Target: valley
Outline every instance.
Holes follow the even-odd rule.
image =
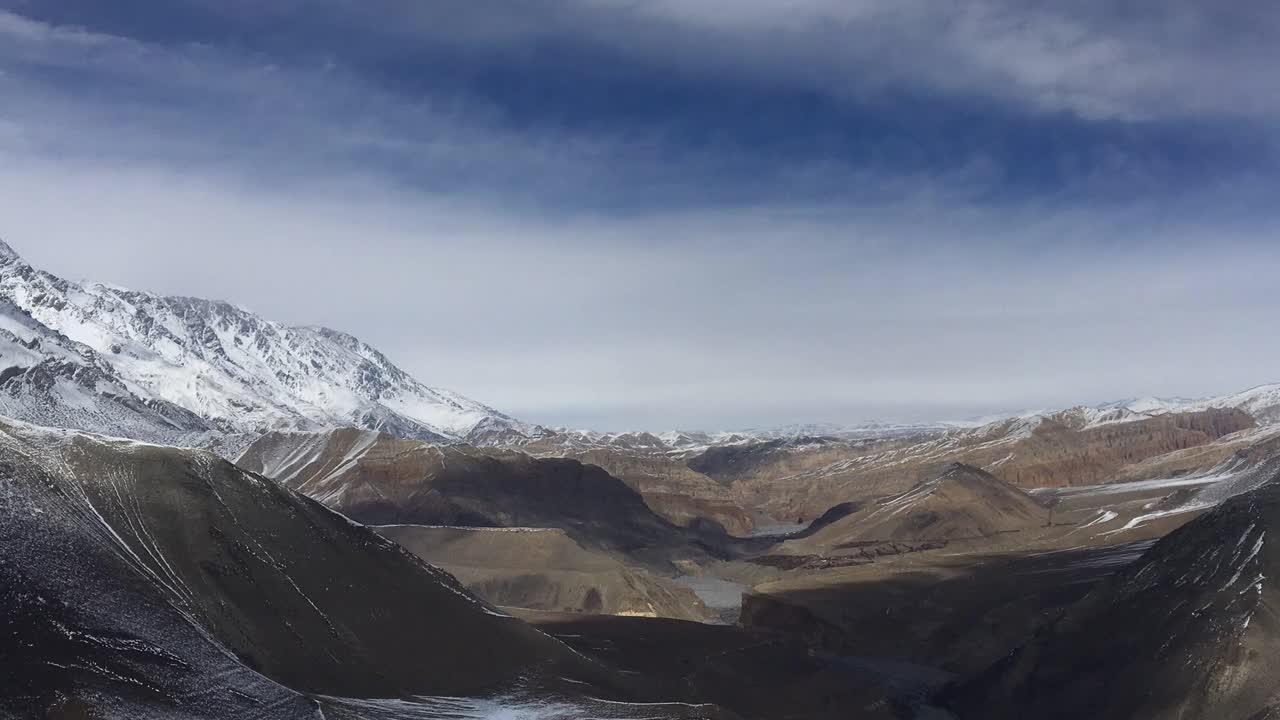
[[[1217,398],[1101,404],[960,423],[717,432],[599,433],[538,426],[414,379],[373,348],[342,332],[277,324],[233,305],[66,281],[32,267],[7,247],[0,255],[0,562],[0,716],[18,718],[351,718],[741,718],[1212,718],[1256,720],[1280,713],[1280,694],[1266,670],[1280,643],[1269,577],[1278,571],[1269,539],[1280,497],[1280,391],[1271,385]]]

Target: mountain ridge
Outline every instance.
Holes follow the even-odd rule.
[[[0,328],[37,324],[54,354],[83,358],[82,365],[95,365],[120,387],[112,393],[132,396],[138,404],[181,409],[200,420],[185,417],[184,433],[171,432],[160,423],[148,431],[145,417],[126,428],[98,417],[102,412],[84,412],[63,422],[78,429],[200,445],[211,436],[285,429],[316,430],[351,425],[439,443],[461,441],[482,425],[489,436],[513,439],[538,434],[541,430],[455,392],[422,384],[373,347],[346,332],[321,326],[292,326],[269,320],[231,302],[184,296],[167,296],[96,282],[74,283],[29,265],[6,243],[0,251]],[[10,414],[40,422],[47,416],[17,407]],[[0,359],[23,354],[10,346]]]

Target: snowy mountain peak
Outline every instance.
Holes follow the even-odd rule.
[[[0,239],[0,264],[6,264],[17,261],[20,261],[21,259],[17,252],[2,239]]]
[[[263,318],[232,303],[198,298],[163,296],[102,283],[73,283],[26,265],[6,244],[0,267],[0,329],[28,327],[27,336],[40,335],[46,348],[54,346],[112,381],[113,395],[130,396],[143,405],[184,411],[206,427],[218,433],[251,433],[279,429],[316,430],[346,426],[363,427],[405,437],[438,441],[458,441],[483,424],[486,434],[535,435],[536,429],[459,394],[422,384],[375,349],[351,335],[327,328],[289,326]],[[19,360],[20,348],[9,344],[0,352],[0,376],[31,365],[33,359]],[[75,398],[82,407],[101,401],[90,387]],[[88,420],[73,426],[110,432]]]

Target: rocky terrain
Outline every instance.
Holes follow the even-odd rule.
[[[232,466],[215,455],[7,422],[0,433],[4,478],[4,639],[30,670],[12,676],[1,712],[69,717],[268,717],[411,718],[549,712],[566,717],[900,717],[949,711],[960,717],[1080,717],[1106,709],[1065,698],[1104,696],[1113,716],[1251,717],[1273,705],[1261,669],[1272,651],[1267,595],[1249,605],[1243,578],[1266,575],[1265,529],[1280,461],[1277,434],[1230,409],[1072,423],[1040,419],[1004,436],[990,426],[926,437],[770,440],[695,450],[664,482],[715,483],[726,490],[778,458],[856,452],[901,458],[899,483],[930,466],[934,473],[894,492],[836,502],[804,529],[735,539],[719,526],[695,520],[683,526],[653,511],[643,493],[597,466],[570,459],[402,438],[371,430],[277,431],[258,437]],[[1058,447],[1063,467],[1117,464],[1107,481],[1023,488],[987,469],[941,458],[1028,453]],[[698,600],[717,581],[743,598],[737,627],[701,625],[727,613]],[[1142,621],[1145,637],[1169,641],[1136,659],[1113,643]],[[1130,690],[1150,675],[1173,678],[1146,695]],[[1111,657],[1099,676],[1069,669]],[[993,446],[955,441],[987,437]],[[1103,640],[1087,628],[1111,627]]]

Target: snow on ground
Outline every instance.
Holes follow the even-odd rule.
[[[1162,490],[1171,490],[1180,488],[1212,485],[1235,477],[1234,473],[1227,472],[1187,477],[1176,477],[1119,483],[1084,486],[1074,486],[1058,488],[1040,488],[1029,490],[1029,494],[1062,497],[1124,494]]]
[[[1063,575],[1068,577],[1078,575],[1080,570],[1116,570],[1132,563],[1142,556],[1156,541],[1150,540],[1141,542],[1095,547],[1086,546],[1041,552],[1032,554],[1029,558],[1053,561],[1044,565],[1036,564],[1032,569],[1022,572],[1027,576],[1048,576]],[[1091,582],[1096,579],[1096,575],[1083,575],[1076,579],[1080,582]]]
[[[647,704],[615,702],[590,698],[568,699],[541,699],[529,696],[516,695],[496,698],[418,697],[407,699],[360,699],[325,697],[318,698],[329,720],[579,720],[585,718],[596,720],[630,720],[683,717],[699,717],[698,710],[701,706],[678,703]]]

